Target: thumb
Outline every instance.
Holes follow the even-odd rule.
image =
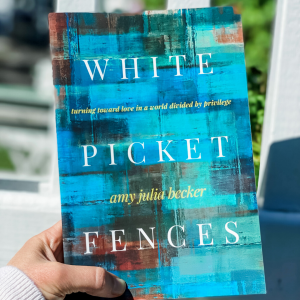
[[[82,292],[94,296],[108,298],[114,298],[120,296],[124,293],[126,289],[126,285],[125,281],[119,278],[113,274],[108,272],[102,268],[98,267],[74,266],[57,263],[56,262],[57,266],[55,268],[57,277],[55,281],[58,290],[57,293],[62,294],[69,294],[78,292]]]

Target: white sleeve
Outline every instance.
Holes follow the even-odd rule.
[[[24,273],[15,267],[8,266],[0,269],[0,299],[3,300],[45,300],[45,299],[40,291],[31,279],[27,277]]]

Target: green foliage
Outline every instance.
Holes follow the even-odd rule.
[[[265,96],[265,95],[256,93],[252,90],[249,90],[249,105],[251,124],[252,134],[252,138],[254,162],[255,171],[256,179],[256,185],[258,182],[260,162],[261,140],[262,140],[262,127],[264,119]]]
[[[267,81],[267,74],[269,66],[270,55],[270,51],[272,43],[272,31],[273,21],[275,14],[276,0],[213,0],[212,6],[233,6],[236,13],[242,14],[242,18],[245,46],[245,52],[249,94],[249,104],[251,121],[253,145],[255,172],[257,181],[258,181],[260,160],[260,155],[262,132],[262,128],[264,117],[265,97]]]
[[[148,10],[156,10],[165,9],[166,7],[166,1],[168,0],[146,0],[144,1],[145,3],[145,9]]]
[[[8,154],[8,151],[3,148],[0,147],[0,170],[13,171],[14,169],[14,167],[12,163]]]

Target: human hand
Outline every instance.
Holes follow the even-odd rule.
[[[95,296],[108,298],[112,298],[120,296],[125,292],[126,286],[125,281],[99,267],[72,266],[63,264],[62,228],[61,221],[49,229],[28,240],[18,253],[12,259],[7,265],[15,267],[23,272],[32,280],[42,293],[47,300],[53,300],[64,299],[67,294],[78,292],[83,292]]]

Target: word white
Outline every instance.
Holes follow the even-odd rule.
[[[90,66],[91,61],[87,60],[83,60],[84,63],[91,79],[93,81],[95,77],[96,71],[97,70],[99,74],[101,79],[104,80],[107,67],[109,59],[104,59],[105,63],[104,69],[102,70],[99,63],[100,60],[93,60],[94,64],[95,64],[93,73]],[[138,66],[138,58],[128,58],[133,60],[134,67],[132,68],[126,67],[126,58],[120,59],[122,62],[122,73],[123,77],[120,79],[124,80],[129,79],[127,76],[127,70],[134,70],[134,75],[135,75],[134,79],[139,79]],[[200,71],[199,75],[213,74],[213,68],[210,68],[210,72],[204,73],[204,66],[208,69],[208,61],[203,62],[203,56],[209,56],[211,59],[211,53],[205,53],[203,54],[196,54],[199,58],[199,65]],[[169,61],[171,64],[174,60],[172,59],[175,58],[176,68],[177,72],[175,76],[182,76],[180,66],[180,57],[186,62],[186,55],[178,55],[176,56],[169,56]],[[151,78],[158,78],[157,67],[157,57],[151,57],[153,61],[153,68],[154,76]]]
[[[87,167],[92,166],[89,164],[89,160],[97,155],[97,148],[92,145],[83,145],[84,163],[83,167]],[[170,154],[167,150],[168,146],[174,141],[169,140],[167,145],[163,150],[163,141],[156,141],[158,144],[158,154],[159,158],[158,162],[165,162],[163,155],[164,153],[168,157],[169,161],[176,161]],[[187,160],[197,160],[201,159],[201,152],[198,157],[192,157],[192,150],[195,154],[197,153],[196,146],[191,147],[191,141],[195,141],[199,144],[200,143],[199,138],[195,138],[191,139],[185,139],[187,146]],[[143,143],[136,142],[129,145],[128,150],[128,158],[130,162],[136,165],[146,163],[146,158],[144,155],[142,160],[139,162],[134,161],[132,154],[132,149],[134,145],[140,145],[145,150],[145,144]],[[218,158],[224,158],[222,147],[222,137],[228,142],[228,136],[222,136],[220,137],[211,137],[211,142],[212,144],[216,138],[218,140],[218,144],[219,154]],[[111,163],[108,165],[117,165],[115,162],[114,148],[115,144],[108,144],[110,147],[110,155]],[[88,156],[88,147],[92,148],[93,152],[92,156]]]
[[[112,252],[122,251],[126,251],[127,242],[122,243],[122,235],[125,236],[125,232],[124,228],[119,230],[110,230],[112,237]],[[211,222],[206,224],[196,224],[199,228],[199,236],[200,242],[198,246],[210,246],[214,245],[213,237],[210,239],[208,229],[212,230],[212,226]],[[152,249],[156,249],[155,248],[154,240],[155,242],[154,231],[155,227],[149,227],[152,233],[150,238],[142,228],[137,228],[139,237],[139,246],[138,250],[150,249],[148,247],[143,249],[142,244],[142,235],[146,240]],[[181,248],[186,246],[186,241],[184,238],[179,245],[174,243],[171,237],[173,229],[178,228],[183,232],[185,232],[184,226],[174,225],[168,230],[167,239],[170,246],[174,248]],[[90,247],[92,246],[97,249],[96,243],[94,238],[90,241],[90,235],[94,235],[98,238],[99,234],[97,230],[94,232],[84,232],[85,235],[86,249],[85,255],[92,254]],[[233,230],[229,229],[228,225],[231,223],[237,228],[237,222],[230,221],[225,224],[225,229],[227,232],[235,237],[235,241],[231,242],[228,239],[226,235],[225,239],[226,245],[230,244],[232,245],[238,243],[239,239],[239,235]],[[204,244],[204,237],[210,240]],[[119,244],[118,247],[120,249],[117,249],[117,243]],[[118,238],[115,236],[118,232]],[[203,228],[206,226],[206,229]]]

